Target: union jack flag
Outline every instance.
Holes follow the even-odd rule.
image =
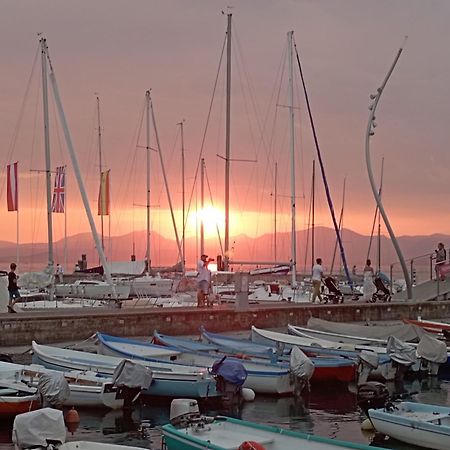
[[[52,202],[52,213],[65,213],[65,166],[61,166],[56,168],[56,172],[54,184],[54,190]]]

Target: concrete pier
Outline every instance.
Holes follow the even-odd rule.
[[[119,336],[150,336],[155,329],[163,333],[173,335],[196,335],[201,324],[210,331],[217,332],[249,330],[252,325],[263,328],[283,327],[288,324],[305,325],[311,316],[323,319],[344,322],[399,320],[406,318],[440,319],[450,316],[450,301],[429,301],[427,302],[399,302],[370,304],[366,303],[347,303],[336,305],[316,305],[282,302],[263,305],[252,305],[246,310],[237,311],[230,307],[222,305],[209,308],[151,308],[107,310],[103,309],[77,309],[11,314],[0,314],[0,347],[30,345],[33,339],[42,344],[71,341],[80,341],[88,338],[97,331]]]

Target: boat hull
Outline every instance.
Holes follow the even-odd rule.
[[[34,410],[39,409],[40,405],[39,395],[35,394],[33,395],[21,396],[17,397],[9,396],[2,396],[0,400],[0,418],[14,417],[14,416]]]
[[[276,427],[272,427],[231,418],[223,418],[199,427],[194,424],[186,428],[178,429],[171,425],[162,426],[164,443],[169,450],[196,450],[200,449],[217,450],[236,450],[245,442],[257,442],[263,448],[268,448],[276,450],[326,450],[349,449],[370,450],[378,448],[365,445],[336,440],[292,431]]]
[[[450,441],[450,408],[446,407],[438,407],[433,405],[415,404],[404,401],[398,409],[391,412],[380,409],[368,411],[369,416],[376,430],[400,441],[419,446],[431,449],[442,450],[448,450]]]

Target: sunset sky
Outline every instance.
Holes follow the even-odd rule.
[[[289,230],[289,146],[286,71],[286,33],[292,29],[301,59],[336,213],[341,210],[344,178],[346,182],[344,226],[363,234],[370,234],[374,208],[364,157],[364,142],[368,116],[369,95],[380,85],[405,35],[409,35],[403,54],[380,103],[377,116],[378,127],[371,148],[373,165],[379,180],[382,156],[385,160],[383,195],[386,209],[397,235],[450,233],[449,187],[450,57],[448,49],[450,6],[449,0],[246,0],[230,2],[209,0],[79,0],[75,2],[57,0],[1,1],[0,51],[0,140],[2,169],[0,223],[1,240],[16,241],[16,214],[6,210],[6,165],[19,160],[19,208],[20,238],[22,242],[42,242],[46,239],[44,174],[44,160],[39,56],[28,86],[38,45],[38,31],[46,37],[68,121],[93,211],[96,215],[99,176],[95,93],[100,94],[104,167],[111,169],[111,235],[120,235],[145,228],[145,124],[142,119],[145,91],[151,89],[159,136],[179,228],[181,224],[181,148],[178,123],[184,119],[186,163],[186,204],[190,206],[187,235],[196,234],[195,213],[199,211],[199,184],[193,185],[226,28],[226,16],[220,12],[233,12],[233,61],[231,157],[255,162],[232,162],[230,199],[231,207],[230,232],[256,236],[273,231],[274,167],[278,162],[278,230]],[[224,161],[216,155],[225,155],[225,69],[222,65],[203,152],[214,208],[210,202],[209,187],[205,187],[208,210],[207,234],[214,234],[214,219],[223,229]],[[297,228],[307,227],[311,187],[311,169],[315,151],[296,67],[296,152]],[[50,99],[52,167],[68,164],[68,233],[75,234],[89,230],[51,95]],[[152,229],[169,238],[174,236],[158,155],[152,151]],[[322,181],[317,169],[316,194],[316,224],[331,227]],[[55,215],[55,240],[63,237],[64,221],[61,215]],[[157,147],[153,130],[151,146]]]

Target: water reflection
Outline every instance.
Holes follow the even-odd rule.
[[[367,444],[373,438],[372,434],[366,435],[362,433],[360,424],[365,417],[356,404],[356,386],[313,387],[308,403],[303,400],[290,397],[278,398],[257,396],[254,402],[244,404],[241,409],[231,411],[208,405],[201,405],[201,412],[208,415],[230,415],[254,422],[280,426],[292,430]],[[79,409],[80,421],[78,428],[67,434],[70,440],[84,440],[116,443],[157,449],[161,448],[161,434],[160,427],[169,421],[170,403],[149,400],[149,404],[138,407],[130,415],[124,415],[122,411],[87,410]],[[403,386],[396,386],[392,383],[387,386],[392,394],[397,389],[409,392],[419,392],[413,396],[413,401],[450,406],[450,382],[443,380],[428,378],[422,380],[406,381]],[[9,424],[2,420],[0,424],[0,443],[11,443],[12,420]],[[376,446],[400,450],[410,449],[413,447],[391,440],[376,440]],[[140,432],[143,420],[146,424],[144,432]]]

